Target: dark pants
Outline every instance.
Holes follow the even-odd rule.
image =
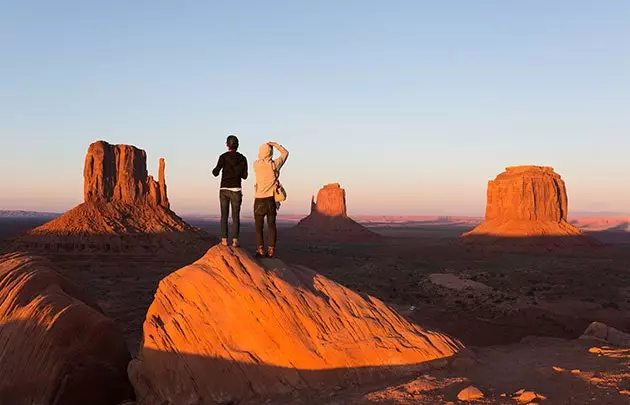
[[[269,235],[268,236],[268,247],[272,247],[275,248],[277,238],[276,217],[277,212],[276,209],[276,205],[274,197],[270,197],[268,198],[256,198],[254,204],[254,211],[257,246],[260,247],[264,247],[264,219],[267,218],[267,223]]]
[[[221,214],[221,237],[227,239],[228,237],[228,220],[230,205],[232,210],[232,239],[239,239],[240,227],[240,212],[242,201],[242,192],[238,191],[220,190],[219,194]]]

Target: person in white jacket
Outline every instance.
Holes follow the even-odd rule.
[[[277,208],[274,194],[279,177],[280,170],[287,160],[289,152],[281,145],[275,142],[268,142],[260,146],[258,158],[253,165],[256,178],[255,190],[254,213],[257,244],[256,257],[265,257],[264,238],[264,219],[267,218],[268,234],[268,246],[267,257],[273,257],[275,253],[277,234],[276,222]],[[273,160],[273,149],[275,148],[280,152],[280,156]]]

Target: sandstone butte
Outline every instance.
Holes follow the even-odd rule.
[[[18,241],[20,247],[62,250],[102,250],[123,251],[143,246],[147,248],[153,246],[164,248],[174,245],[206,245],[199,240],[206,236],[202,231],[186,223],[170,209],[165,178],[165,160],[160,158],[158,181],[147,173],[146,152],[130,145],[111,145],[103,141],[98,141],[89,146],[84,165],[84,202],[61,216],[31,231]]]
[[[544,237],[565,237],[567,244],[591,244],[595,242],[583,235],[581,231],[567,222],[568,200],[565,183],[552,167],[530,166],[515,166],[508,168],[494,179],[488,182],[485,221],[473,230],[463,235],[465,237],[508,237],[521,238]]]
[[[84,295],[83,291],[56,272],[51,263],[39,258],[14,253],[0,256],[0,404],[15,405],[29,404],[54,405],[94,404],[111,405],[133,397],[133,391],[127,377],[127,367],[130,357],[123,335],[112,320],[108,319],[96,304]]]
[[[299,236],[309,239],[343,240],[348,239],[357,240],[377,240],[379,236],[353,220],[347,215],[346,194],[344,189],[337,183],[332,183],[326,185],[320,189],[317,195],[317,201],[313,198],[311,202],[311,211],[309,215],[301,220],[295,227],[291,228],[290,233],[295,233]]]
[[[286,265],[275,258],[257,262],[239,248],[215,246],[196,262],[171,274],[161,281],[143,326],[144,342],[137,359],[130,362],[129,373],[139,404],[225,403],[285,393],[295,394],[301,390],[313,390],[364,382],[432,360],[454,355],[462,346],[459,342],[440,333],[424,329],[407,321],[378,299],[356,293],[304,267]]]

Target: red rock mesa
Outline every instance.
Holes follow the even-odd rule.
[[[98,141],[90,145],[85,159],[84,174],[84,202],[61,216],[31,231],[23,238],[19,240],[19,244],[28,248],[41,248],[59,250],[102,250],[123,251],[159,247],[208,245],[200,241],[207,235],[188,224],[170,210],[165,180],[165,160],[160,158],[158,182],[147,173],[146,152],[130,145],[111,145],[103,141]]]
[[[160,159],[159,174],[159,182],[155,181],[147,172],[145,151],[129,145],[111,145],[103,141],[99,141],[90,145],[85,159],[84,172],[84,202],[123,202],[129,204],[140,204],[147,203],[151,205],[158,205],[168,209],[169,203],[166,194],[166,187],[164,175],[165,165],[164,159]]]
[[[112,405],[132,397],[132,388],[127,376],[127,366],[130,356],[123,336],[113,321],[107,318],[96,304],[86,297],[83,291],[57,273],[49,262],[37,258],[16,254],[0,255],[0,403],[16,405],[27,404],[93,404]]]
[[[336,240],[373,239],[378,239],[379,236],[353,220],[347,215],[346,200],[346,194],[344,189],[337,183],[333,183],[326,185],[320,189],[317,195],[317,201],[311,200],[311,213],[290,230],[298,236],[310,239]]]
[[[141,404],[168,403],[186,403],[192,397],[199,403],[232,403],[249,397],[262,396],[360,383],[411,365],[452,355],[462,347],[459,342],[437,332],[426,330],[407,321],[378,299],[365,295],[360,295],[304,267],[286,265],[278,260],[267,260],[261,265],[239,249],[214,246],[200,260],[171,274],[161,281],[153,302],[148,311],[144,325],[144,343],[138,359],[130,363],[129,374]]]
[[[336,217],[347,217],[346,196],[345,191],[338,183],[326,184],[317,194],[317,202],[312,201],[312,206],[311,213],[315,212],[323,216]]]
[[[491,237],[493,241],[495,237],[513,237],[524,238],[547,237],[562,237],[572,244],[577,243],[595,243],[591,239],[584,236],[582,232],[567,222],[567,212],[568,202],[565,184],[561,177],[550,167],[530,166],[509,167],[502,173],[488,183],[485,221],[472,231],[462,235],[466,237]]]

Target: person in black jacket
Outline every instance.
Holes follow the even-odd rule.
[[[248,178],[248,166],[246,157],[238,152],[239,142],[237,136],[231,135],[227,137],[226,145],[229,151],[222,154],[219,158],[217,164],[212,173],[216,178],[222,170],[222,175],[219,194],[221,214],[221,229],[222,245],[228,245],[228,219],[230,204],[232,209],[232,246],[236,247],[239,245],[240,219],[240,212],[242,201],[242,190],[241,181]]]

